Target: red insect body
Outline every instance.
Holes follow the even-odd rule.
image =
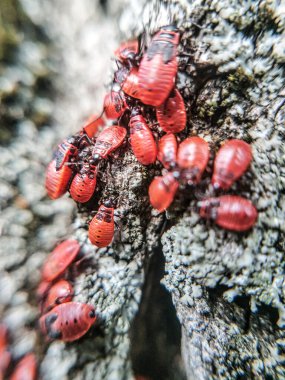
[[[177,176],[171,171],[163,176],[154,178],[149,188],[149,197],[151,205],[160,212],[165,211],[172,203],[178,188],[179,184],[177,180]]]
[[[90,116],[82,128],[83,133],[87,135],[89,138],[93,138],[96,134],[98,132],[99,128],[104,126],[105,123],[104,122],[103,118],[99,117],[97,116],[99,115],[93,115],[91,116]]]
[[[42,333],[46,335],[49,340],[60,339],[65,342],[70,342],[78,339],[84,335],[96,321],[95,310],[93,306],[87,304],[75,302],[67,302],[54,307],[51,311],[41,317],[39,322]]]
[[[44,302],[43,308],[43,312],[45,313],[47,312],[56,306],[56,305],[68,302],[72,300],[74,294],[72,285],[67,281],[65,280],[60,280],[53,285],[52,285],[48,292],[48,294]]]
[[[104,111],[107,118],[112,120],[120,118],[123,114],[127,108],[126,102],[124,94],[121,90],[120,87],[113,86],[113,88],[110,93],[106,94],[105,98],[104,99]]]
[[[153,163],[156,161],[157,153],[157,148],[155,140],[151,131],[146,122],[144,118],[141,114],[137,114],[139,112],[135,107],[132,112],[129,125],[130,127],[130,134],[131,136],[130,141],[133,152],[136,157],[138,161],[144,165],[148,165]]]
[[[0,324],[0,352],[6,350],[8,342],[8,332],[7,328],[4,324]]]
[[[97,213],[94,217],[90,223],[89,228],[89,238],[92,244],[98,247],[104,247],[108,246],[111,242],[113,238],[114,234],[114,207],[107,207],[109,203],[105,203],[105,205],[101,205]]]
[[[120,68],[115,74],[115,80],[121,87],[124,93],[130,96],[135,98],[140,99],[138,81],[138,68],[136,67],[132,67],[131,70],[125,67]]]
[[[200,215],[201,217],[214,220],[216,224],[225,229],[237,231],[245,231],[251,228],[255,224],[258,214],[256,209],[250,201],[246,199],[239,196],[226,195],[216,198],[211,198],[203,200],[200,204]]]
[[[163,27],[153,38],[148,48],[141,61],[138,72],[140,93],[140,98],[143,103],[155,106],[161,105],[168,97],[174,86],[176,76],[178,68],[177,57],[177,49],[180,38],[179,32],[172,26]]]
[[[212,178],[212,182],[213,186],[217,189],[219,188],[225,190],[229,189],[236,180],[243,175],[243,174],[247,169],[252,159],[252,153],[250,145],[243,141],[238,139],[234,139],[226,142],[219,150],[215,159],[214,166],[214,173]]]
[[[185,129],[186,125],[186,118],[187,118],[185,106],[184,101],[180,93],[177,89],[174,89],[167,100],[163,104],[156,108],[156,112],[157,120],[160,126],[164,132],[168,132],[177,133]]]
[[[174,134],[170,133],[163,136],[160,140],[158,144],[158,153],[157,157],[159,161],[163,164],[163,166],[167,169],[174,166],[176,162],[177,152],[177,142],[176,138]]]
[[[23,357],[17,365],[11,377],[10,376],[10,380],[35,380],[37,375],[37,365],[35,356],[33,353],[29,353],[31,354],[27,354],[24,358]]]
[[[209,147],[207,142],[201,138],[194,136],[186,139],[179,145],[177,159],[178,164],[181,169],[183,169],[181,176],[183,180],[184,179],[190,184],[198,184],[205,169],[207,165],[209,158]]]
[[[60,197],[65,194],[68,189],[71,180],[73,175],[73,172],[70,167],[64,165],[60,170],[56,170],[56,161],[55,159],[50,162],[46,171],[46,178],[45,185],[48,195],[52,199],[56,199]]]
[[[11,360],[11,353],[7,351],[8,341],[8,331],[5,325],[4,324],[0,324],[0,379],[2,380],[9,365]]]
[[[100,158],[105,158],[122,144],[126,136],[127,132],[125,128],[118,126],[112,126],[110,127],[106,127],[98,136],[96,140],[96,142],[92,152],[92,157],[97,156]]]
[[[115,53],[116,58],[122,62],[124,62],[128,60],[133,58],[134,56],[138,54],[139,48],[138,40],[132,40],[124,42],[115,50],[114,55]]]
[[[84,167],[83,168],[82,172],[76,174],[72,182],[69,190],[72,198],[77,202],[82,203],[88,202],[94,193],[96,186],[97,181],[96,179],[97,171],[97,167],[94,165],[89,165],[88,163],[88,168]]]
[[[51,286],[51,282],[47,281],[41,281],[38,287],[36,292],[37,298],[40,301],[42,301],[46,296]]]
[[[80,244],[75,240],[65,240],[60,244],[50,253],[45,262],[42,269],[42,277],[44,281],[50,282],[59,277],[75,259],[78,254],[80,250]]]
[[[57,171],[63,168],[64,164],[71,161],[72,158],[76,157],[78,153],[78,149],[76,145],[76,138],[74,137],[70,137],[70,138],[65,140],[59,145],[58,146],[55,156],[56,166],[55,166]]]
[[[135,67],[133,67],[127,76],[125,80],[122,84],[121,87],[124,92],[125,93],[130,96],[135,98],[140,99],[140,95],[138,83],[138,69]]]

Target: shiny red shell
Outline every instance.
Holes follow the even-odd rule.
[[[161,29],[153,38],[149,46],[140,63],[138,74],[140,98],[143,103],[155,106],[161,105],[168,97],[174,86],[178,68],[177,55],[177,49],[180,38],[179,32],[170,30],[166,27]]]
[[[160,126],[164,132],[168,132],[177,133],[185,129],[186,125],[187,118],[185,106],[184,101],[179,91],[175,89],[166,100],[163,104],[156,108],[156,114],[157,120]]]
[[[183,169],[181,176],[182,180],[186,180],[190,184],[195,184],[199,183],[202,175],[207,165],[209,158],[209,147],[207,142],[203,139],[199,137],[194,136],[186,139],[179,145],[177,157],[177,162],[180,168]]]
[[[89,228],[89,238],[92,244],[98,247],[104,247],[108,246],[111,242],[113,238],[114,234],[114,208],[110,207],[106,207],[103,205],[101,205],[97,213],[94,217],[90,223]]]
[[[146,165],[152,164],[156,161],[157,153],[157,146],[155,140],[151,131],[142,115],[137,115],[131,117],[129,125],[130,127],[130,143],[134,154],[137,159],[141,164]]]
[[[121,43],[121,45],[115,50],[114,54],[119,61],[124,62],[128,60],[130,56],[130,55],[134,55],[138,54],[139,48],[138,40],[132,40]]]
[[[101,126],[102,128],[105,124],[103,119],[97,115],[91,115],[87,120],[85,124],[83,125],[82,129],[83,133],[87,135],[89,138],[93,138],[99,130]]]
[[[172,203],[176,193],[179,186],[178,182],[171,171],[163,176],[158,177],[154,178],[149,188],[149,196],[150,202],[153,207],[160,212],[165,211]]]
[[[200,204],[200,215],[201,217],[214,220],[216,224],[225,229],[236,231],[245,231],[251,228],[255,224],[258,214],[256,209],[250,201],[246,199],[239,196],[226,195],[215,198],[210,198],[203,200]]]
[[[40,328],[43,334],[46,335],[49,340],[59,339],[65,342],[71,342],[76,340],[86,334],[86,333],[95,322],[96,320],[95,310],[93,306],[87,304],[76,302],[67,302],[54,307],[51,311],[41,317],[39,321]]]
[[[78,254],[80,250],[80,244],[75,240],[65,240],[54,249],[48,256],[42,267],[42,279],[45,281],[52,281],[60,276],[75,259]]]
[[[35,355],[32,353],[30,353],[20,360],[10,378],[10,380],[35,380],[37,376],[37,364]]]
[[[98,155],[102,158],[106,158],[109,154],[119,147],[123,142],[126,136],[127,132],[125,128],[118,126],[113,125],[115,126],[107,127],[98,135],[98,136],[94,147],[92,153],[93,156],[97,154]]]
[[[50,310],[56,306],[56,305],[68,302],[72,300],[74,294],[72,285],[69,282],[65,280],[59,280],[53,285],[51,287],[48,292],[47,296],[44,302],[43,308],[42,308],[44,313],[48,312]]]
[[[55,159],[50,162],[47,168],[46,172],[46,176],[45,185],[47,192],[48,196],[52,199],[56,199],[60,197],[66,193],[73,175],[72,169],[68,166],[63,166],[60,170],[56,170],[56,161]]]
[[[159,140],[158,147],[158,153],[157,157],[158,159],[166,169],[169,169],[170,167],[175,165],[177,156],[177,141],[175,135],[171,133],[165,135]]]
[[[242,176],[247,169],[252,159],[252,153],[250,145],[243,141],[236,139],[226,141],[224,145],[220,149],[217,154],[214,163],[214,171],[212,181],[213,186],[217,189],[221,189],[225,190],[229,189],[232,185],[238,178]]]
[[[8,350],[8,332],[7,328],[4,324],[0,324],[0,379],[3,379],[11,360],[11,354]]]
[[[105,96],[104,101],[104,111],[107,118],[112,120],[120,118],[123,114],[127,108],[127,107],[124,94],[120,88],[117,92],[113,90]]]
[[[96,177],[97,173],[97,167],[95,166],[91,166],[88,170],[82,173],[81,172],[76,174],[71,184],[69,189],[71,197],[77,202],[82,203],[89,201],[94,193],[96,186],[97,181]],[[82,169],[85,170],[85,168]]]

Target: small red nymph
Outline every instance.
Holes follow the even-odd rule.
[[[59,277],[75,259],[78,254],[80,250],[80,246],[77,240],[65,240],[54,249],[49,255],[43,265],[42,272],[42,279],[45,281],[50,282]]]
[[[163,104],[156,108],[156,112],[157,120],[160,126],[164,132],[178,133],[185,129],[186,125],[186,121],[187,117],[186,112],[184,101],[178,89],[174,89],[166,100]]]
[[[61,169],[64,165],[66,163],[70,162],[72,158],[76,157],[78,153],[78,146],[80,139],[79,137],[71,136],[65,140],[60,144],[58,146],[57,150],[55,154],[56,169],[57,171]]]
[[[51,286],[49,290],[46,298],[43,304],[43,308],[42,309],[44,313],[48,312],[49,311],[57,305],[59,304],[68,302],[72,300],[74,294],[72,285],[67,281],[65,280],[60,280],[55,283],[55,284]]]
[[[7,328],[4,324],[0,324],[0,379],[4,379],[4,376],[9,365],[11,360],[11,354],[8,350],[8,332]]]
[[[158,159],[163,165],[166,169],[169,169],[170,167],[174,167],[176,163],[177,151],[177,141],[175,135],[171,133],[165,135],[159,140],[158,147],[158,153],[157,157]]]
[[[99,115],[91,115],[87,120],[85,124],[83,125],[82,130],[82,134],[83,134],[87,135],[90,139],[94,137],[100,128],[101,127],[103,127],[105,123],[104,122],[103,118],[98,116]]]
[[[204,200],[200,202],[200,216],[204,218],[214,220],[216,224],[225,229],[236,231],[245,231],[251,228],[255,224],[258,214],[256,209],[250,201],[240,196],[225,195],[215,198],[209,198]]]
[[[127,133],[126,129],[120,126],[112,125],[114,126],[106,127],[98,136],[95,145],[92,152],[92,156],[95,162],[100,159],[104,159],[105,158],[122,144],[125,138]]]
[[[149,188],[149,196],[150,202],[153,207],[160,212],[165,211],[172,203],[180,183],[176,180],[180,177],[178,172],[169,172],[163,176],[154,178]]]
[[[35,355],[33,353],[29,353],[31,354],[28,354],[20,360],[10,378],[10,380],[36,380],[37,374],[37,364]]]
[[[134,67],[129,70],[127,68],[123,67],[116,72],[115,76],[117,83],[119,83],[124,93],[128,95],[137,99],[140,99],[140,95],[138,83],[138,68]]]
[[[124,62],[128,61],[129,60],[133,60],[134,58],[138,53],[139,49],[139,45],[138,40],[132,40],[121,43],[121,45],[115,50],[114,54],[119,61]]]
[[[97,181],[96,177],[97,173],[97,167],[94,165],[85,164],[79,173],[76,174],[71,184],[69,189],[71,197],[77,202],[82,203],[88,202],[94,193],[96,186]]]
[[[112,88],[111,92],[107,94],[106,95],[104,99],[104,111],[107,118],[112,120],[119,119],[124,113],[127,108],[127,106],[124,94],[119,85],[120,84],[115,84]]]
[[[45,185],[47,192],[48,196],[52,199],[56,199],[64,195],[67,191],[69,187],[70,182],[73,176],[73,170],[68,166],[62,166],[62,168],[56,171],[56,161],[57,160],[53,159],[48,166],[46,172],[46,176]]]
[[[54,307],[51,311],[41,317],[39,321],[41,331],[50,340],[59,339],[65,342],[71,342],[76,340],[86,334],[86,333],[95,322],[96,318],[95,310],[93,306],[87,304],[76,302],[67,302]]]
[[[134,107],[132,111],[130,120],[129,124],[130,128],[130,141],[133,152],[139,162],[144,165],[148,165],[153,163],[156,161],[157,153],[157,146],[154,138],[152,133],[140,111],[138,107]]]
[[[242,176],[247,169],[252,159],[252,153],[250,145],[243,141],[236,139],[226,141],[224,145],[220,148],[215,159],[214,164],[214,171],[212,179],[212,183],[215,189],[221,189],[225,190],[229,189],[236,180]]]
[[[198,184],[205,169],[207,165],[209,158],[209,147],[207,142],[203,139],[199,137],[195,136],[186,139],[179,145],[177,157],[177,162],[179,166],[182,170],[181,176],[182,180],[185,180],[189,184]]]
[[[160,106],[168,97],[174,86],[178,68],[177,55],[177,50],[180,38],[180,33],[176,27],[170,25],[161,28],[154,36],[149,46],[140,63],[138,74],[139,80],[140,98],[143,103],[155,106]]]
[[[114,234],[114,209],[113,205],[111,201],[107,201],[102,205],[100,206],[98,211],[90,223],[89,228],[89,238],[92,244],[98,247],[105,247],[109,245],[112,241]]]

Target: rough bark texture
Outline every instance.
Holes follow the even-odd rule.
[[[120,1],[113,2],[84,0],[22,1],[25,12],[18,13],[14,25],[24,32],[9,37],[1,68],[0,86],[1,96],[1,115],[4,121],[0,159],[2,169],[0,174],[1,218],[0,297],[2,318],[11,330],[11,349],[15,361],[28,350],[37,351],[42,379],[97,379],[116,380],[133,378],[132,370],[154,379],[184,379],[180,353],[180,328],[175,313],[181,324],[181,350],[187,379],[284,379],[284,245],[284,103],[284,36],[285,22],[284,3],[276,1],[147,1],[143,3]],[[175,22],[182,29],[180,67],[177,84],[187,104],[188,120],[187,131],[181,133],[180,137],[197,134],[209,141],[213,154],[226,138],[242,138],[253,145],[254,160],[249,171],[228,191],[251,199],[259,211],[258,223],[250,232],[242,234],[228,232],[200,219],[195,209],[198,200],[205,195],[211,177],[212,161],[200,187],[182,189],[165,217],[152,210],[148,203],[147,188],[154,175],[161,172],[160,164],[145,168],[135,160],[127,143],[101,169],[96,197],[78,216],[75,205],[68,197],[55,201],[46,199],[43,183],[45,167],[51,157],[53,147],[63,138],[79,129],[85,116],[101,110],[104,87],[112,75],[110,56],[120,40],[136,36],[145,29],[147,37],[161,26]],[[58,240],[72,235],[79,239],[85,251],[94,255],[93,266],[75,279],[76,300],[95,304],[100,321],[98,326],[79,342],[68,344],[57,342],[47,345],[36,331],[37,309],[34,292],[40,277],[40,269],[45,257]],[[97,250],[86,241],[88,211],[97,209],[97,204],[111,196],[118,197],[119,231],[111,248]],[[10,4],[17,8],[17,1],[2,3],[1,16]]]

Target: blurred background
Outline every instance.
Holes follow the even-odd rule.
[[[101,112],[103,96],[111,76],[111,68],[114,63],[110,58],[121,37],[117,30],[121,12],[125,5],[125,1],[117,1],[110,4],[103,0],[64,0],[56,1],[20,0],[1,0],[0,9],[0,198],[1,211],[0,220],[0,321],[9,328],[9,348],[12,354],[12,368],[26,352],[35,351],[40,361],[44,354],[44,345],[36,330],[38,307],[35,295],[35,290],[40,280],[40,268],[47,253],[53,249],[58,240],[72,233],[72,222],[76,206],[68,197],[54,201],[49,200],[46,196],[44,185],[44,177],[46,165],[51,159],[53,150],[63,138],[77,131],[89,115]],[[58,371],[52,378],[64,378],[68,367],[68,360]]]

